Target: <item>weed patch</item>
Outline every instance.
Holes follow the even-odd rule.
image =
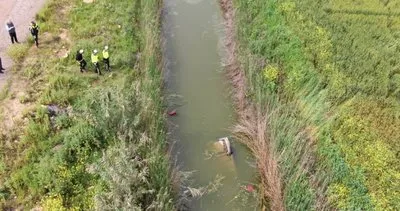
[[[40,49],[11,49],[10,52],[20,65],[18,71],[21,77],[29,80],[29,101],[35,103],[35,108],[24,116],[26,122],[20,130],[14,129],[16,136],[5,136],[0,149],[1,157],[8,158],[0,161],[1,178],[0,197],[1,208],[16,207],[22,205],[27,209],[37,207],[48,210],[84,210],[105,209],[172,210],[176,208],[173,198],[169,162],[166,152],[166,144],[161,92],[161,77],[159,39],[159,23],[161,0],[110,1],[102,0],[87,4],[79,0],[70,1],[64,0],[59,1],[51,0],[37,16],[42,35]],[[100,78],[91,72],[81,74],[73,53],[61,58],[59,52],[74,52],[85,48],[85,56],[91,71],[89,52],[94,49],[100,50],[105,45],[110,46],[112,72]],[[142,53],[141,61],[137,61],[136,53]],[[13,142],[12,146],[7,144]]]

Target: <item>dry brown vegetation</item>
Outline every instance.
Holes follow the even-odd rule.
[[[270,209],[278,211],[285,210],[283,202],[282,186],[278,163],[278,156],[277,156],[273,140],[270,139],[271,135],[267,133],[267,119],[266,115],[262,114],[259,109],[253,109],[255,108],[247,110],[249,117],[248,119],[240,119],[239,125],[238,123],[233,130],[239,140],[247,146],[252,152],[255,155],[257,167],[260,174],[261,190],[260,189],[262,196],[267,196]]]
[[[268,197],[268,204],[270,209],[280,211],[285,209],[283,204],[282,183],[278,165],[279,160],[275,150],[274,143],[267,131],[268,119],[264,113],[249,102],[246,96],[246,76],[240,67],[240,63],[237,59],[237,46],[235,40],[234,8],[231,0],[219,0],[223,14],[225,29],[225,36],[226,57],[224,62],[227,73],[234,90],[232,95],[239,118],[239,123],[234,127],[233,131],[241,142],[249,148],[255,156],[257,167],[260,173],[260,179],[261,185],[260,190],[262,195]],[[263,210],[267,206],[264,204]]]

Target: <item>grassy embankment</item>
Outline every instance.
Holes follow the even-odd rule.
[[[17,63],[15,69],[21,81],[26,81],[24,93],[19,100],[23,105],[31,105],[29,109],[23,111],[24,117],[12,129],[2,132],[0,152],[0,204],[3,209],[22,205],[26,208],[38,206],[48,210],[77,209],[82,210],[98,209],[157,210],[173,210],[174,206],[168,157],[166,155],[166,146],[162,97],[161,93],[160,22],[161,0],[137,0],[133,1],[119,0],[98,0],[91,4],[86,4],[79,0],[49,0],[46,6],[36,17],[41,28],[40,49],[28,47],[31,43],[14,47],[10,52]],[[90,61],[90,51],[96,48],[100,50],[105,45],[110,45],[112,72],[99,77],[94,74]],[[75,52],[81,48],[86,49],[85,55],[90,72],[81,74],[75,60]],[[61,111],[54,115],[43,105],[57,105]],[[66,49],[72,49],[67,58],[61,58]],[[11,90],[6,99],[14,97]]]
[[[256,0],[252,1],[233,0],[236,8],[237,36],[240,43],[240,59],[248,80],[247,96],[266,112],[268,119],[267,134],[276,147],[272,150],[279,156],[279,164],[283,182],[283,194],[286,210],[334,209],[349,210],[400,210],[400,148],[398,140],[400,135],[399,74],[399,62],[397,54],[399,47],[397,40],[399,26],[398,1],[380,1],[364,0],[357,3],[345,0],[328,2],[320,1],[275,0],[271,1]]]

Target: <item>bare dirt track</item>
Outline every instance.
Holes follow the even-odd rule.
[[[29,30],[28,29],[30,21],[32,21],[37,12],[42,8],[46,0],[0,0],[0,57],[2,58],[3,66],[6,69],[5,74],[0,74],[0,90],[2,90],[4,85],[7,80],[11,75],[10,70],[12,63],[11,59],[7,56],[6,52],[7,48],[11,45],[11,41],[8,33],[5,27],[5,23],[9,17],[11,18],[16,28],[17,35],[19,42],[24,42],[29,34]]]

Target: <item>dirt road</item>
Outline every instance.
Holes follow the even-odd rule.
[[[8,33],[5,27],[5,23],[9,17],[12,19],[15,26],[18,39],[20,42],[24,42],[29,34],[29,30],[28,29],[30,21],[32,21],[37,12],[42,8],[46,0],[0,0],[0,57],[2,58],[3,66],[6,69],[5,74],[0,74],[0,90],[3,89],[4,84],[10,76],[11,73],[9,71],[12,65],[12,61],[6,54],[7,48],[11,45],[11,41]]]

